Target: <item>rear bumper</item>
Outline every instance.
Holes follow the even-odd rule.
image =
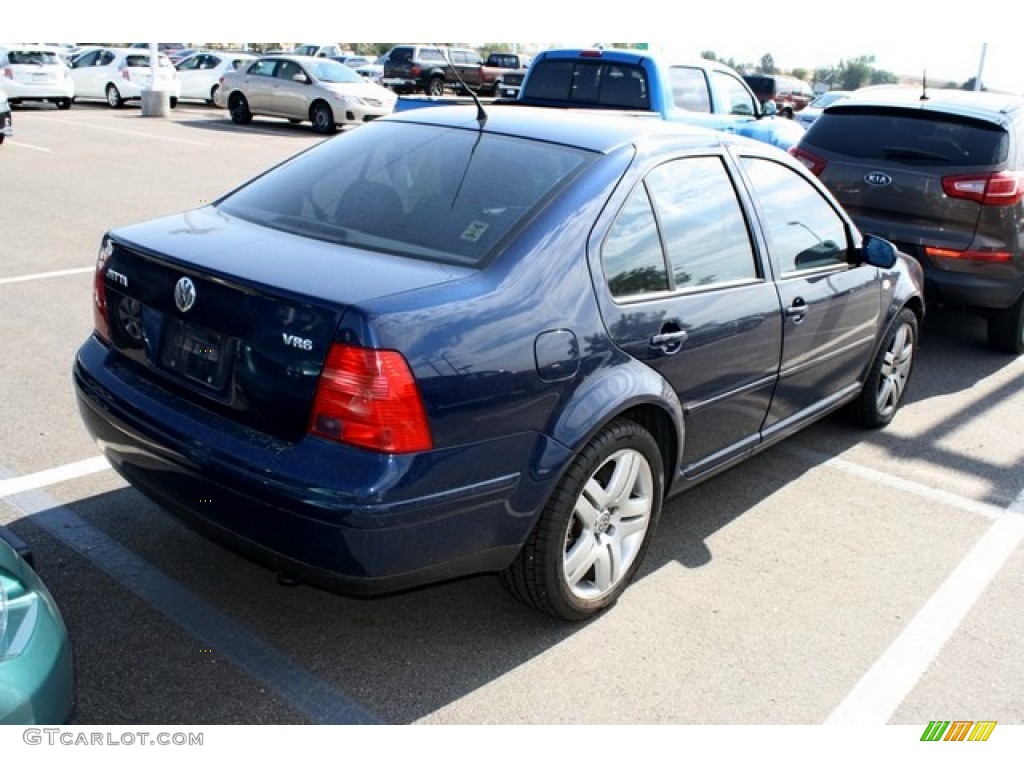
[[[512,561],[527,536],[556,476],[524,471],[535,457],[561,457],[561,447],[534,433],[524,433],[499,440],[408,457],[382,456],[309,437],[288,447],[228,433],[214,416],[195,417],[164,393],[145,391],[127,384],[105,366],[106,348],[92,338],[80,351],[73,373],[81,417],[114,468],[134,487],[202,533],[253,560],[321,587],[356,596],[372,596],[474,573],[501,570]]]
[[[1024,273],[1020,273],[1011,265],[965,264],[954,270],[938,268],[923,252],[920,245],[894,241],[899,249],[914,257],[921,265],[924,271],[926,300],[931,304],[986,309],[1004,309],[1011,306],[1024,292]]]

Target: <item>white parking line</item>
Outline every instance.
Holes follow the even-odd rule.
[[[1024,490],[1015,501],[979,540],[963,560],[828,718],[826,725],[885,725],[905,698],[919,682],[985,589],[1024,538]]]
[[[152,139],[205,147],[211,145],[206,142],[201,142],[155,134],[141,131],[136,131],[114,128],[107,126],[94,125],[86,122],[76,122],[76,126],[84,127],[109,132],[135,136]],[[38,118],[39,121],[48,122],[60,122],[62,121],[49,118]]]
[[[48,272],[2,278],[0,278],[0,285],[11,284],[64,276],[90,273],[95,271],[95,267],[91,266],[89,267],[75,268]]]
[[[47,148],[33,145],[18,141],[10,141],[6,142],[10,145],[25,148],[48,153],[52,152],[52,150]]]
[[[26,491],[39,489],[44,487],[109,469],[110,465],[105,457],[100,456],[23,476],[6,479],[0,479],[0,499]]]

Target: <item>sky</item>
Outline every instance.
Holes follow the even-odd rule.
[[[448,0],[432,6],[422,0],[379,0],[375,3],[355,3],[338,0],[305,0],[292,6],[201,0],[177,0],[170,4],[133,4],[131,13],[125,13],[123,0],[48,0],[44,18],[31,3],[10,3],[0,24],[0,42],[67,42],[144,40],[157,32],[162,40],[193,42],[285,41],[298,42],[547,42],[572,46],[614,41],[646,42],[654,50],[694,57],[710,49],[720,58],[757,62],[768,52],[779,69],[823,67],[861,56],[876,56],[874,67],[902,75],[928,74],[929,81],[965,81],[977,75],[984,46],[985,66],[982,80],[990,87],[1024,94],[1024,47],[1018,42],[1020,7],[1006,0],[985,0],[971,4],[923,2],[919,0],[851,0],[829,3],[783,0],[692,0],[672,4],[615,0]]]

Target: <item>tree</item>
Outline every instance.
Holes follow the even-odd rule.
[[[761,57],[760,64],[757,71],[767,74],[776,74],[778,71],[775,66],[773,57],[770,53],[766,53]]]

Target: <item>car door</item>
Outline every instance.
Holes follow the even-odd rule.
[[[285,60],[280,63],[275,73],[275,85],[271,105],[274,114],[295,119],[308,120],[310,95],[312,91],[311,79],[302,66],[293,61]]]
[[[818,187],[796,170],[772,158],[745,156],[740,161],[759,208],[784,315],[782,353],[779,380],[765,424],[766,437],[774,431],[785,431],[860,388],[860,380],[873,353],[882,307],[882,275],[876,267],[852,262],[853,243],[849,226]]]
[[[242,80],[241,89],[245,96],[251,112],[255,114],[272,114],[272,104],[273,94],[277,83],[274,73],[280,63],[276,59],[261,59],[254,63],[246,72]]]
[[[89,98],[102,98],[105,82],[101,82],[103,70],[101,68],[105,53],[110,53],[102,49],[98,49],[84,54],[75,59],[71,74],[75,87],[76,97]]]
[[[204,92],[202,77],[203,61],[207,58],[205,54],[195,54],[180,61],[176,66],[181,92],[181,97],[186,99],[203,98],[208,97],[208,91]]]
[[[600,245],[603,285],[598,285],[605,323],[614,342],[630,355],[657,370],[676,392],[684,408],[683,474],[691,479],[749,452],[760,440],[759,432],[771,402],[779,366],[782,339],[780,299],[757,249],[729,167],[721,154],[679,158],[655,167],[631,190]]]

